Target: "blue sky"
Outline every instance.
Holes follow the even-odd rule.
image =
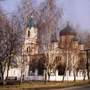
[[[80,25],[80,29],[81,28],[85,30],[90,30],[90,0],[59,0],[62,2],[60,3],[64,10],[64,16],[65,20],[68,19],[66,20],[70,19],[69,20],[77,25]]]
[[[79,24],[80,26],[80,28],[84,30],[90,30],[90,0],[57,0],[58,4],[57,2],[58,6],[59,6],[63,8],[64,13],[63,20],[68,21],[69,20],[73,23],[78,26]],[[3,4],[2,5],[6,11],[7,10],[8,12],[12,12],[16,10],[16,6],[20,4],[20,0],[5,0]],[[37,1],[38,4],[38,1],[42,1],[40,0]]]
[[[17,5],[21,4],[20,3],[20,0],[3,0],[2,3],[2,5],[4,9],[5,10],[9,12],[12,12],[16,10]],[[4,1],[4,2],[3,3],[3,1]]]

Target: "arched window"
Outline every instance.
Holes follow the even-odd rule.
[[[30,31],[28,31],[28,37],[30,37]]]
[[[58,74],[59,75],[64,75],[65,71],[65,65],[58,64],[60,65],[57,66]]]
[[[27,52],[28,54],[31,50],[30,46],[28,47],[27,48]]]

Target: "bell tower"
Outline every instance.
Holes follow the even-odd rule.
[[[29,20],[28,24],[25,30],[25,41],[24,45],[25,43],[24,48],[25,54],[29,55],[33,55],[38,54],[38,46],[37,42],[38,36],[38,30],[36,26],[35,22],[33,18],[33,16],[31,16]]]
[[[26,29],[24,31],[24,43],[22,48],[23,62],[23,69],[24,67],[23,71],[24,70],[23,74],[24,76],[28,76],[29,66],[30,63],[32,59],[31,60],[31,56],[33,56],[37,54],[38,54],[38,45],[37,41],[38,37],[38,30],[35,23],[33,16],[32,15],[29,19]]]

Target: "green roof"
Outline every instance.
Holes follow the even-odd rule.
[[[35,27],[35,23],[33,17],[30,17],[28,24],[28,26],[31,30],[32,27]]]

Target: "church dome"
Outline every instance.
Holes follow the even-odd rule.
[[[64,29],[60,31],[60,36],[69,35],[76,35],[75,31],[71,28],[69,24],[67,24],[67,25]]]
[[[35,20],[34,19],[32,15],[29,19],[28,25],[27,25],[31,30],[31,28],[36,26]]]

